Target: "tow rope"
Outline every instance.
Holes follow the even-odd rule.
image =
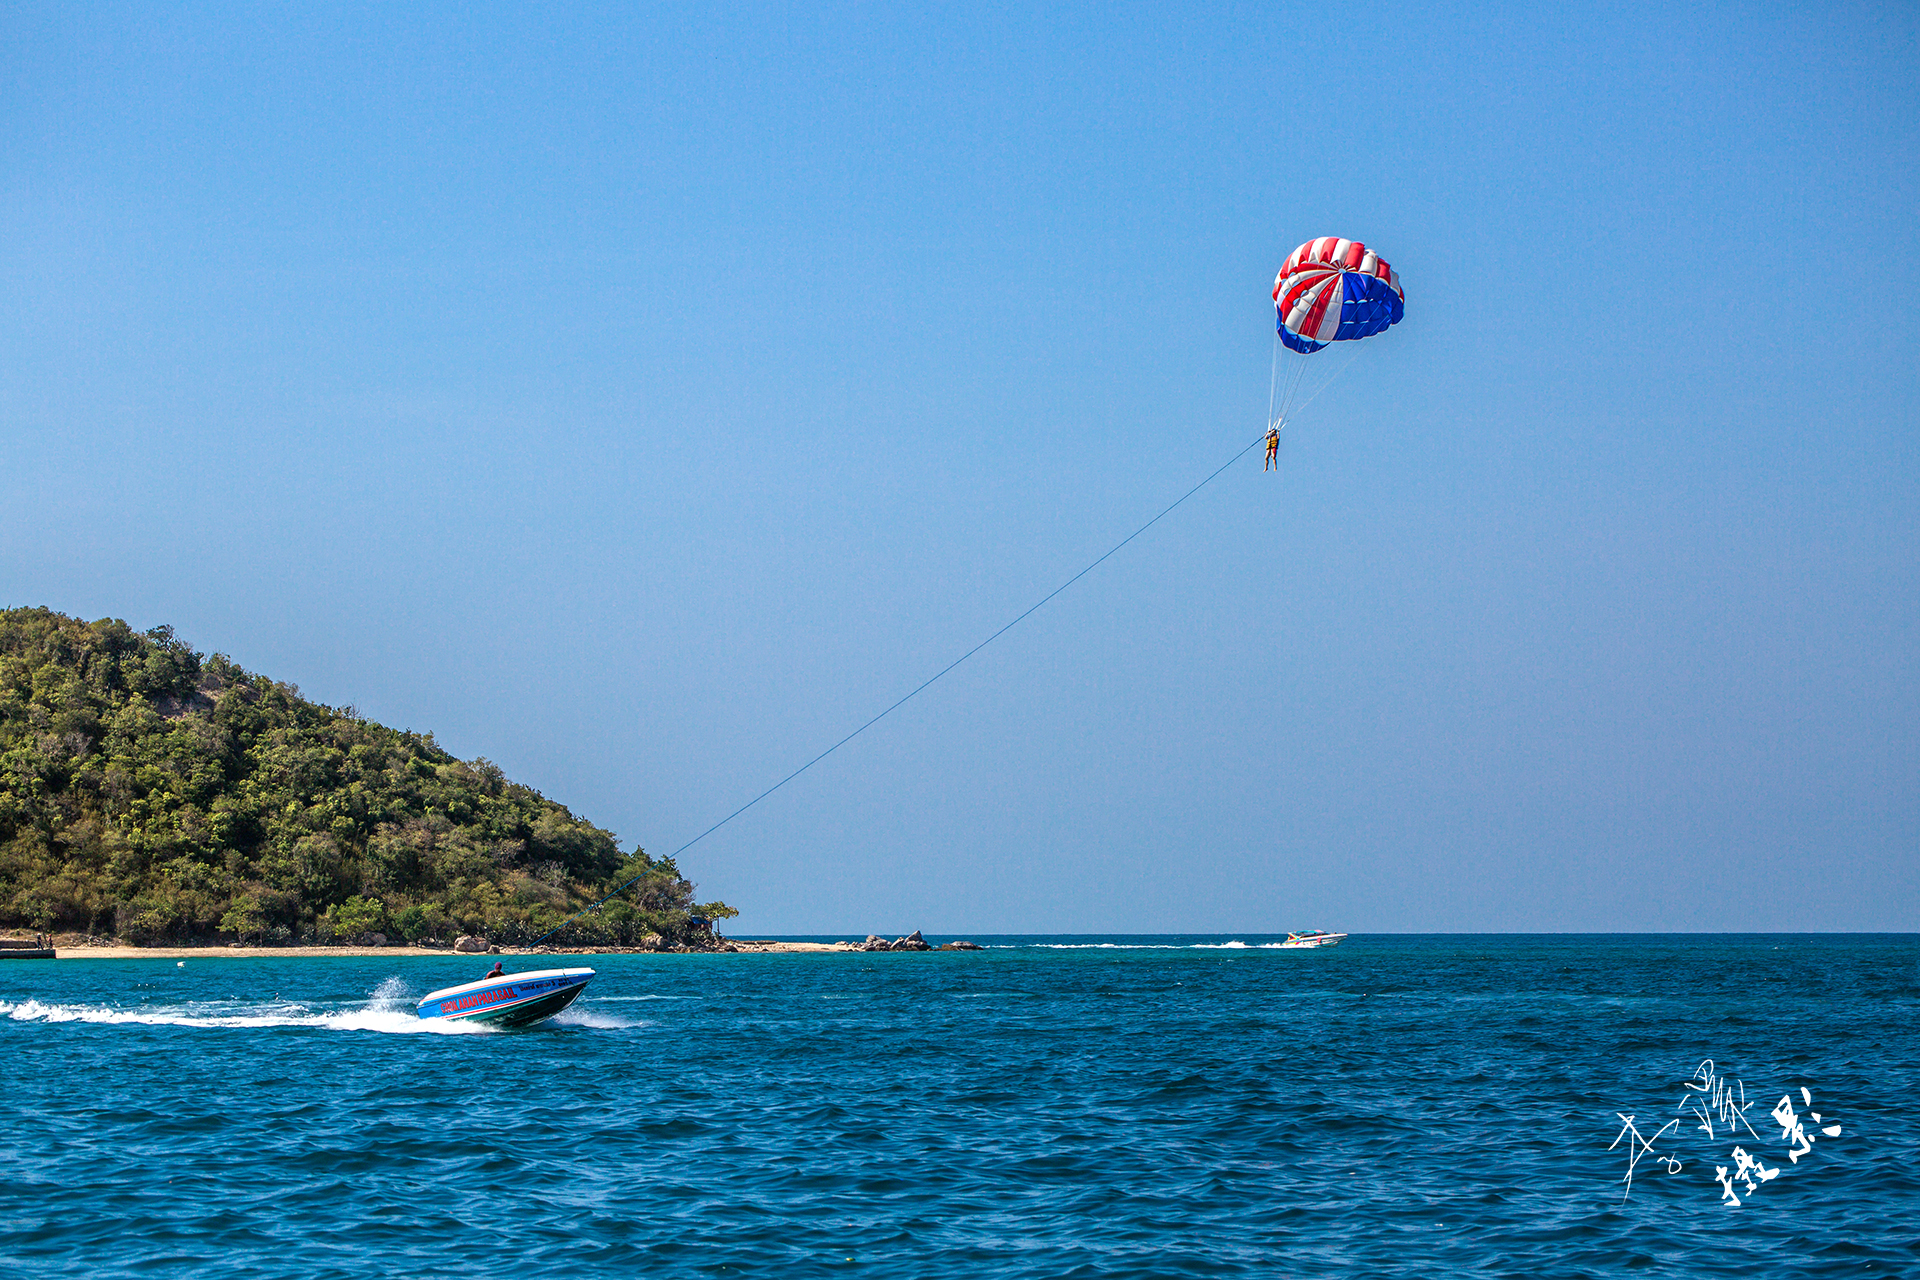
[[[1054,599],[1164,518],[1251,451],[1265,442],[1264,432],[1187,491],[1078,572],[926,680],[793,771],[673,851],[667,858],[671,861],[764,800],[891,714]],[[594,912],[652,872],[642,872],[597,901],[575,913],[528,945],[536,947],[582,916]]]

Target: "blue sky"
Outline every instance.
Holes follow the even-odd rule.
[[[0,20],[0,602],[173,626],[192,643],[503,768],[654,853],[669,852],[1018,613],[1260,433],[1267,400],[1273,271],[1295,243],[1329,233],[1367,241],[1401,272],[1408,312],[1288,430],[1278,477],[1251,455],[1154,530],[917,701],[681,859],[703,890],[743,908],[739,931],[1911,929],[1920,905],[1920,453],[1916,453],[1917,27],[1913,7],[1245,6],[1099,6],[1025,10],[976,7],[12,6]]]

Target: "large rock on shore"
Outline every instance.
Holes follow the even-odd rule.
[[[926,951],[934,948],[922,938],[921,931],[916,930],[912,933],[889,942],[878,935],[869,934],[864,942],[858,945],[856,949],[864,951]]]
[[[486,938],[472,935],[461,935],[454,944],[454,951],[464,953],[487,953],[490,944]]]

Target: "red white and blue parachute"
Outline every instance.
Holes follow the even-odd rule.
[[[1393,269],[1362,243],[1334,237],[1320,237],[1299,246],[1287,259],[1275,280],[1273,292],[1279,340],[1296,353],[1310,354],[1335,341],[1359,339],[1380,333],[1403,318],[1405,294]]]

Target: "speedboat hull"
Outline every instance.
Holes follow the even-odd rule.
[[[1284,948],[1309,948],[1335,946],[1349,935],[1343,933],[1335,933],[1314,930],[1298,934],[1289,934],[1288,939],[1278,945]]]
[[[505,1028],[524,1027],[551,1017],[569,1006],[581,994],[596,971],[587,968],[534,971],[505,975],[432,992],[421,1000],[417,1010],[422,1019],[484,1023]]]

